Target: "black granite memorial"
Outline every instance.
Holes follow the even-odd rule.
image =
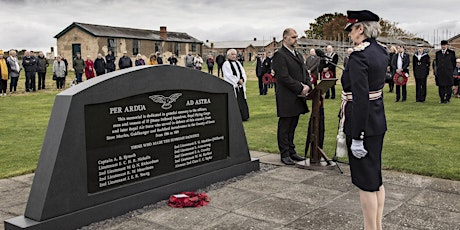
[[[192,191],[207,185],[260,169],[258,160],[250,157],[240,114],[232,86],[219,78],[200,71],[174,66],[164,65],[162,66],[143,66],[117,71],[92,79],[63,91],[56,96],[24,216],[19,216],[5,221],[5,229],[74,229],[98,221],[120,215],[132,210],[166,199],[171,195],[183,191]]]

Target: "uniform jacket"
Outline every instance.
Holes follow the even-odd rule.
[[[366,136],[382,135],[387,130],[383,101],[383,97],[376,100],[369,100],[369,92],[380,90],[385,86],[385,79],[388,63],[388,54],[385,48],[379,44],[373,39],[364,39],[362,44],[357,46],[351,54],[347,66],[344,71],[341,80],[344,92],[351,92],[353,99],[347,103],[345,110],[345,116],[344,133],[354,139],[361,139],[361,135]],[[368,44],[365,48],[365,44]]]
[[[106,55],[106,66],[107,70],[112,71],[114,71],[116,68],[115,63],[115,59],[116,59],[114,55]]]
[[[306,60],[306,66],[307,70],[308,70],[313,74],[314,74],[317,79],[318,79],[318,70],[320,61],[320,57],[319,57],[315,55],[310,55]]]
[[[75,73],[82,74],[84,72],[85,66],[85,61],[81,58],[75,58],[73,61],[73,67],[75,71]]]
[[[45,56],[42,57],[38,56],[37,59],[37,72],[42,73],[46,73],[47,68],[49,65],[49,63]]]
[[[402,65],[403,72],[409,74],[409,69],[410,59],[409,54],[408,54],[404,52],[403,56],[403,60]],[[398,58],[400,55],[400,53],[397,53],[393,55],[391,63],[392,68],[391,68],[393,72],[392,73],[393,76],[396,72],[397,68],[397,62]]]
[[[28,57],[26,56],[23,57],[23,61],[22,63],[23,67],[26,72],[35,72],[36,70],[37,62],[35,57],[31,56]]]
[[[256,69],[256,73],[257,77],[261,78],[264,74],[272,72],[271,71],[271,59],[267,57],[262,61],[264,62],[261,62],[261,58],[257,58]]]
[[[436,73],[435,77],[436,85],[441,86],[452,86],[453,84],[453,79],[452,74],[454,69],[456,65],[456,55],[454,51],[449,49],[447,49],[444,55],[441,50],[437,51],[435,55],[435,66],[432,68],[436,68]]]
[[[302,83],[307,85],[312,89],[310,78],[306,76],[308,75],[304,60],[301,54],[296,51],[296,56],[283,45],[274,55],[272,60],[272,68],[274,71],[277,82],[276,94],[277,116],[280,117],[292,117],[307,113],[309,111],[306,103],[306,99],[298,96],[302,92],[303,88]]]
[[[425,52],[423,52],[419,60],[418,53],[417,53],[414,54],[412,63],[414,75],[415,78],[420,79],[427,78],[428,74],[429,74],[430,64],[430,59],[429,55]]]

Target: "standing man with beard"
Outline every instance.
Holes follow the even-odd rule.
[[[283,33],[283,45],[273,56],[272,66],[277,80],[276,96],[277,114],[279,118],[277,136],[279,149],[281,157],[281,162],[287,165],[295,165],[294,161],[301,161],[305,159],[298,155],[295,149],[294,140],[295,130],[297,126],[300,114],[304,114],[309,112],[305,97],[298,97],[307,95],[311,90],[312,86],[309,77],[307,77],[307,69],[302,55],[295,50],[298,39],[298,33],[292,28],[286,28]]]

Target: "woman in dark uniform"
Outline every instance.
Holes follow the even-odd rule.
[[[342,98],[341,123],[345,131],[352,179],[352,183],[360,189],[359,193],[364,220],[365,229],[382,229],[382,216],[385,196],[385,192],[382,181],[381,168],[381,155],[384,136],[387,128],[382,95],[388,63],[388,54],[386,48],[376,42],[375,38],[379,36],[380,32],[379,17],[370,11],[347,11],[348,17],[348,23],[345,30],[349,32],[349,36],[355,45],[354,50],[351,54],[346,68],[343,73],[341,80],[343,89]]]

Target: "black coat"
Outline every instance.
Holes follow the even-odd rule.
[[[404,53],[403,55],[403,59],[402,66],[403,72],[409,74],[409,70],[410,58],[408,53]],[[397,68],[397,62],[398,58],[400,55],[400,53],[397,53],[393,55],[391,63],[392,74],[393,76],[396,72]]]
[[[106,63],[104,59],[102,58],[96,58],[96,60],[94,62],[94,68],[96,72],[97,75],[100,75],[105,73],[106,67]]]
[[[344,71],[341,80],[344,92],[352,92],[353,99],[347,103],[345,111],[345,116],[344,133],[354,139],[361,139],[361,135],[366,136],[372,136],[384,134],[387,128],[383,102],[383,97],[376,100],[369,100],[369,92],[383,89],[385,82],[385,76],[387,71],[388,61],[388,54],[385,48],[379,44],[373,39],[366,39],[362,44],[367,46],[362,49],[363,46],[357,46],[351,54],[347,65]]]
[[[306,60],[306,66],[308,71],[309,69],[311,73],[315,75],[316,79],[318,79],[318,70],[320,59],[321,58],[315,55],[310,55]]]
[[[319,66],[319,72],[320,74],[323,70],[323,69],[327,67],[330,71],[332,71],[334,79],[335,78],[337,78],[336,73],[336,66],[338,62],[338,55],[335,53],[333,53],[332,56],[332,58],[321,58],[321,60]]]
[[[444,55],[441,50],[437,51],[435,55],[435,66],[432,68],[436,68],[436,73],[435,77],[436,85],[441,86],[452,86],[453,84],[453,71],[456,65],[456,56],[454,51],[449,49],[447,49]]]
[[[271,71],[271,59],[267,57],[266,57],[263,62],[261,62],[261,58],[257,58],[256,69],[256,73],[257,77],[261,78],[264,74],[272,72]]]
[[[277,81],[276,92],[277,116],[280,117],[292,117],[307,113],[309,111],[306,103],[306,99],[298,96],[302,92],[303,88],[302,83],[307,85],[311,88],[311,82],[309,77],[307,77],[307,70],[302,55],[296,51],[296,57],[284,46],[274,54],[272,61],[272,68],[275,73],[275,77]]]
[[[413,67],[414,77],[418,79],[426,79],[429,73],[430,65],[430,58],[428,54],[427,53],[423,53],[419,61],[418,56],[414,54],[412,64]]]

